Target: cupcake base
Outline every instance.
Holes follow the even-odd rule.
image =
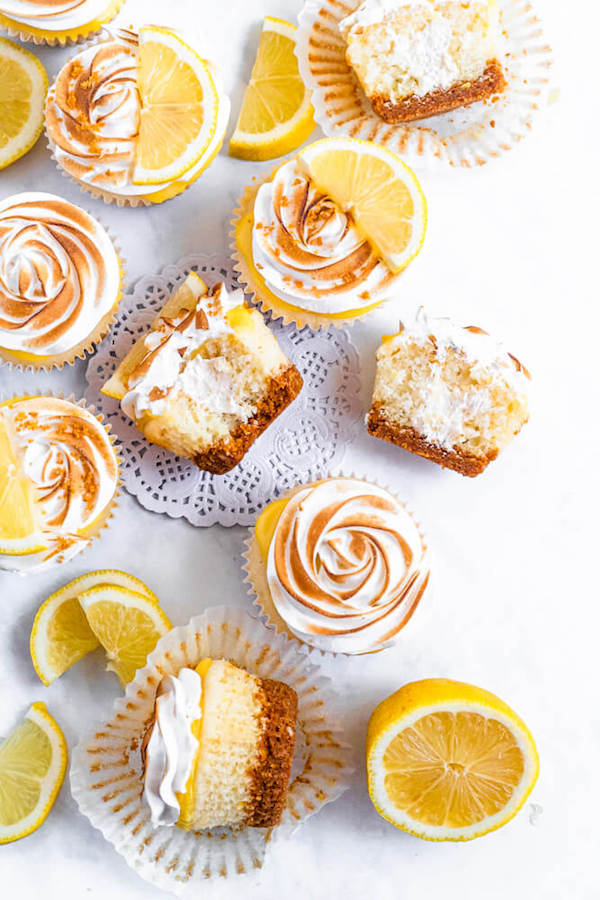
[[[0,26],[6,30],[10,37],[16,38],[24,42],[29,42],[39,45],[58,46],[62,47],[78,43],[85,40],[98,32],[101,28],[115,17],[124,4],[126,0],[112,0],[104,12],[94,20],[90,22],[72,29],[60,31],[53,31],[34,27],[17,21],[4,14],[0,13]]]

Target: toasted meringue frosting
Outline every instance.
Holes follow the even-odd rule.
[[[291,496],[278,521],[269,548],[267,560],[267,582],[277,611],[293,634],[303,641],[324,651],[358,654],[385,648],[393,644],[418,605],[429,579],[428,553],[423,538],[408,511],[392,494],[377,486],[354,478],[332,478],[303,488]]]
[[[389,297],[399,276],[394,275],[368,242],[360,236],[349,215],[343,212],[331,199],[317,190],[295,159],[279,167],[272,180],[261,185],[255,201],[252,246],[254,264],[271,291],[284,302],[315,313],[334,314],[361,310]]]
[[[30,192],[10,197],[0,203],[0,348],[41,357],[63,354],[76,347],[94,332],[98,324],[113,308],[119,296],[121,277],[118,255],[105,229],[85,211],[55,195]]]
[[[40,535],[46,545],[44,550],[19,556],[0,556],[0,568],[21,572],[39,571],[69,560],[86,547],[91,539],[87,533],[111,505],[118,486],[118,467],[116,455],[105,427],[91,412],[69,401],[47,396],[34,396],[13,401],[0,407],[0,417],[7,429],[23,474],[33,485]]]
[[[81,51],[62,68],[49,92],[46,110],[46,129],[51,149],[57,161],[69,175],[87,185],[124,197],[144,196],[160,192],[172,185],[173,181],[152,185],[134,185],[131,180],[135,162],[135,149],[140,125],[141,101],[137,80],[138,33],[131,30],[113,29],[109,40],[99,42]],[[215,67],[210,67],[219,95],[219,105],[215,133],[207,149],[198,162],[177,180],[193,181],[209,160],[222,139],[229,117],[230,103],[223,91],[220,77]]]
[[[191,668],[182,668],[178,674],[165,676],[159,684],[155,705],[155,718],[145,750],[145,772],[143,796],[150,810],[152,823],[155,827],[176,825],[180,815],[180,805],[177,794],[185,792],[192,769],[194,758],[199,742],[192,729],[193,722],[201,719],[202,677]]]
[[[100,18],[109,6],[108,0],[0,0],[0,13],[4,14],[19,23],[48,31],[67,31],[87,24]]]

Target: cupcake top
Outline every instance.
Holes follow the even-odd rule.
[[[69,175],[88,185],[118,196],[133,197],[159,193],[180,179],[190,182],[204,169],[218,148],[229,114],[229,102],[222,90],[216,70],[209,64],[212,79],[220,98],[213,137],[196,163],[177,177],[161,183],[132,183],[136,161],[136,146],[140,131],[142,104],[138,80],[140,33],[134,30],[113,29],[108,40],[101,40],[83,49],[62,68],[49,92],[46,110],[46,129],[51,148],[57,161]]]
[[[100,321],[109,314],[119,297],[121,278],[120,263],[114,247],[105,229],[85,211],[53,194],[30,192],[10,197],[0,203],[0,348],[37,357],[61,355],[76,347],[93,333]]]
[[[16,524],[9,520],[1,522],[0,567],[19,572],[38,571],[71,559],[90,542],[90,533],[110,507],[118,485],[118,467],[117,458],[106,429],[91,412],[69,401],[49,396],[34,396],[14,399],[0,405],[0,480],[3,471],[14,472],[14,481],[8,478],[4,490],[20,490],[19,525],[30,515],[33,530],[31,534],[22,534],[7,544],[6,532]],[[10,504],[7,500],[2,513],[10,516]],[[14,550],[18,539],[23,545]]]
[[[109,4],[108,0],[0,0],[0,13],[4,14],[16,22],[46,31],[68,31],[82,26],[102,17]]]
[[[403,504],[383,488],[354,478],[332,478],[299,489],[287,500],[274,529],[267,555],[267,581],[276,610],[296,637],[324,651],[358,654],[380,649],[392,644],[415,610],[429,580],[429,568],[426,545],[415,523]]]
[[[252,237],[252,249],[255,266],[271,291],[284,302],[311,312],[333,315],[363,310],[391,296],[399,276],[392,272],[367,240],[362,237],[350,217],[330,197],[318,191],[297,160],[291,160],[280,167],[271,180],[261,186],[256,196]]]

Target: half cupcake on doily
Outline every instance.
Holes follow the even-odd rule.
[[[49,92],[46,113],[46,130],[52,154],[60,169],[86,191],[109,202],[133,206],[160,203],[181,193],[210,165],[222,144],[231,108],[215,66],[200,56],[195,46],[177,32],[161,26],[142,26],[135,30],[116,30],[82,50],[62,68]]]

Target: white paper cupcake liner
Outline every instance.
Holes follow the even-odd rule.
[[[102,514],[100,523],[89,532],[89,539],[76,554],[63,562],[57,562],[43,568],[38,568],[31,570],[31,574],[47,571],[62,565],[66,565],[74,559],[79,559],[110,525],[119,504],[121,496],[121,482],[122,460],[117,450],[115,438],[110,425],[102,414],[97,412],[93,404],[88,403],[85,399],[78,399],[72,394],[65,396],[64,392],[45,389],[38,390],[29,386],[21,391],[9,390],[0,390],[0,404],[16,398],[29,397],[51,397],[69,402],[85,410],[91,414],[99,421],[106,432],[115,455],[117,466],[117,487],[109,505],[107,512]],[[19,577],[26,577],[30,573],[26,571],[13,571],[0,568],[0,574],[5,576],[12,575]]]
[[[307,0],[300,13],[296,49],[301,77],[311,91],[316,120],[327,136],[347,136],[373,141],[397,153],[414,166],[445,164],[464,167],[482,165],[512,147],[527,134],[539,109],[548,102],[550,72],[552,64],[551,48],[545,42],[541,25],[529,0],[498,0],[501,24],[497,57],[503,65],[507,84],[504,91],[489,100],[413,123],[394,125],[384,122],[373,110],[354,73],[345,60],[345,42],[339,30],[339,22],[358,8],[362,0]]]
[[[268,843],[276,853],[276,839],[289,838],[297,827],[346,790],[352,770],[350,748],[342,741],[334,710],[334,694],[329,680],[321,675],[320,669],[298,653],[294,642],[265,630],[263,625],[243,611],[223,606],[210,608],[186,625],[174,629],[160,640],[147,662],[128,686],[124,697],[116,700],[112,718],[78,744],[72,754],[70,776],[72,793],[81,811],[142,878],[171,893],[195,897],[206,880],[220,876],[228,878],[249,873],[263,866]],[[219,828],[189,833],[176,827],[153,827],[142,796],[140,741],[153,714],[156,689],[162,677],[199,662],[204,657],[225,658],[259,676],[282,680],[296,690],[298,697],[298,732],[293,770],[281,825],[274,829],[256,828]]]
[[[433,586],[432,554],[426,534],[419,520],[409,505],[399,496],[397,491],[386,484],[382,484],[376,479],[352,472],[347,472],[336,470],[323,477],[322,481],[331,478],[346,478],[359,480],[386,490],[402,503],[417,528],[424,545],[429,571],[428,583],[410,617],[398,634],[393,644],[387,647],[352,654],[328,651],[309,645],[294,635],[278,612],[272,599],[266,575],[266,567],[260,555],[254,533],[254,526],[250,527],[244,543],[245,548],[242,554],[242,568],[248,595],[252,604],[253,611],[268,629],[280,635],[284,635],[296,643],[299,651],[314,660],[358,656],[376,652],[392,651],[407,640],[413,640],[417,631],[423,632],[430,621],[434,618],[435,600],[435,591]],[[311,482],[303,482],[288,492],[283,499],[291,496]]]

